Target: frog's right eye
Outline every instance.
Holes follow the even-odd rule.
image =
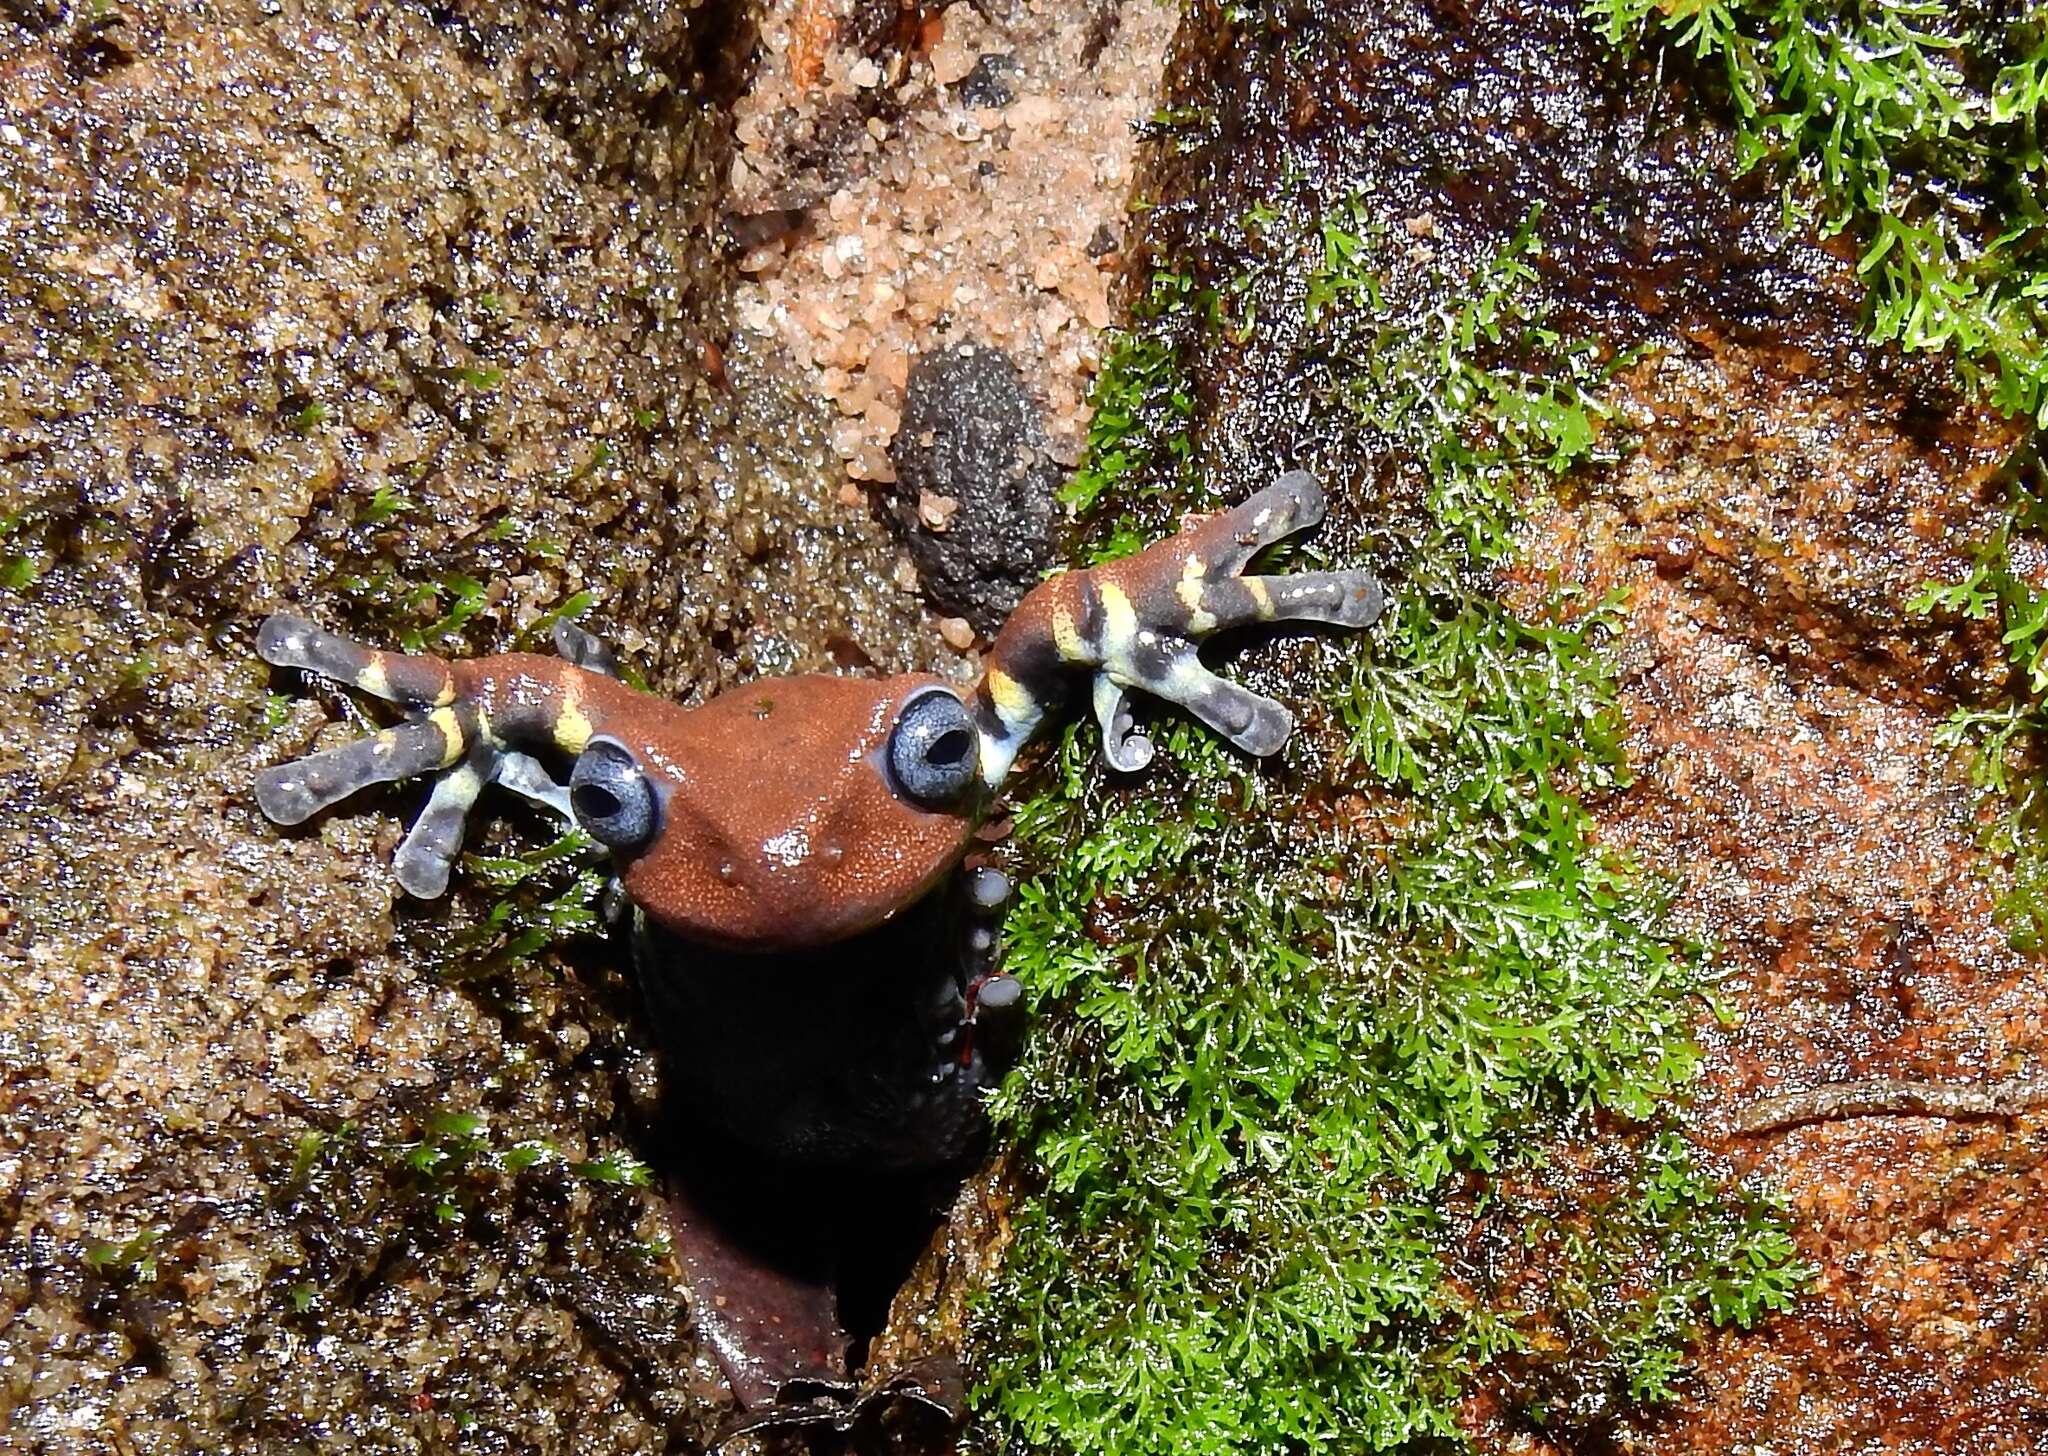
[[[941,810],[957,806],[975,783],[978,771],[978,743],[972,719],[961,700],[945,689],[933,689],[911,699],[903,708],[887,745],[887,762],[891,777],[900,792],[926,809]]]
[[[569,800],[578,823],[591,836],[614,851],[632,851],[643,847],[653,839],[659,828],[660,806],[656,791],[630,750],[616,738],[600,736],[591,739],[577,758],[569,780]]]

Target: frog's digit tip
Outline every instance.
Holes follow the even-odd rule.
[[[1283,474],[1270,486],[1253,500],[1270,497],[1275,504],[1285,502],[1289,509],[1290,531],[1304,529],[1320,522],[1326,513],[1327,499],[1324,491],[1315,477],[1306,470],[1293,470]]]
[[[985,867],[974,872],[969,882],[969,896],[976,907],[985,910],[997,908],[1007,901],[1012,891],[1011,881],[1001,871]]]
[[[1112,769],[1124,773],[1136,773],[1147,767],[1154,757],[1155,748],[1150,738],[1144,734],[1130,733],[1121,737],[1106,731],[1103,740],[1103,757]]]
[[[1280,752],[1293,732],[1293,719],[1291,713],[1279,704],[1252,694],[1245,694],[1258,702],[1248,723],[1239,731],[1225,733],[1230,740],[1245,752],[1258,757],[1269,757]]]
[[[461,848],[467,817],[494,768],[492,749],[480,743],[462,763],[438,776],[427,803],[394,856],[393,871],[402,889],[413,898],[434,900],[445,893],[454,859]]]
[[[388,697],[371,669],[383,656],[348,639],[322,629],[303,617],[289,613],[278,613],[268,617],[260,627],[256,643],[258,655],[271,665],[308,671],[336,681],[360,686]]]
[[[1253,692],[1207,671],[1190,657],[1180,663],[1168,681],[1154,691],[1178,703],[1245,752],[1260,758],[1280,752],[1293,731],[1293,718],[1288,709],[1275,700]]]
[[[286,827],[303,822],[323,806],[309,790],[298,761],[263,770],[255,780],[255,794],[260,811],[272,822]]]
[[[394,878],[409,897],[424,900],[438,899],[445,894],[452,870],[452,857],[442,858],[425,851],[407,853],[408,846],[403,846],[393,860]]]
[[[1342,586],[1343,600],[1337,624],[1356,629],[1368,627],[1381,616],[1387,604],[1387,597],[1384,587],[1372,573],[1362,568],[1332,574]]]
[[[551,632],[552,641],[558,655],[577,667],[612,678],[619,678],[620,671],[616,655],[610,645],[565,618],[556,621]]]
[[[1356,630],[1370,625],[1384,610],[1387,596],[1377,578],[1364,568],[1245,579],[1243,584],[1257,599],[1257,617],[1269,621],[1291,620],[1317,622]],[[1219,603],[1219,609],[1228,611],[1233,604]],[[1217,596],[1227,597],[1227,589],[1218,589]]]
[[[1018,1007],[1023,997],[1022,984],[1014,976],[998,974],[981,982],[976,991],[975,1008],[977,1012],[1001,1015]]]
[[[1148,765],[1154,756],[1154,746],[1149,737],[1135,731],[1128,693],[1106,673],[1098,672],[1095,677],[1093,687],[1093,702],[1102,731],[1104,760],[1115,770],[1128,773],[1140,771]]]
[[[311,644],[322,634],[309,620],[294,614],[280,611],[267,617],[259,628],[256,644],[257,653],[264,661],[276,666],[291,667],[304,667]]]

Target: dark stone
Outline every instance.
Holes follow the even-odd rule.
[[[1091,259],[1099,259],[1117,251],[1121,244],[1121,240],[1116,230],[1106,223],[1098,225],[1085,250]]]
[[[915,12],[898,0],[856,0],[852,11],[841,24],[839,41],[868,57],[879,57],[890,45],[915,28]]]
[[[1009,105],[1016,97],[1008,81],[1021,69],[1012,54],[986,51],[979,56],[973,69],[957,83],[956,95],[961,105],[973,108],[1000,108]]]
[[[963,342],[923,356],[910,373],[901,425],[891,449],[898,480],[882,511],[911,553],[931,603],[941,611],[966,618],[983,635],[994,632],[1051,563],[1051,527],[1060,468],[1051,456],[1040,405],[1029,393],[1015,364],[999,348]],[[919,515],[919,499],[926,494],[959,502],[944,531],[932,531]]]

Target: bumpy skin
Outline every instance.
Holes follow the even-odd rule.
[[[1145,766],[1153,745],[1132,730],[1129,693],[1140,689],[1182,706],[1250,754],[1276,753],[1292,729],[1287,709],[1210,673],[1196,656],[1201,638],[1246,623],[1306,620],[1359,629],[1379,615],[1384,593],[1363,570],[1243,577],[1258,549],[1321,520],[1325,500],[1311,476],[1294,471],[1241,504],[1117,563],[1055,576],[1030,592],[991,646],[984,679],[963,696],[935,677],[794,677],[749,685],[690,709],[620,684],[607,649],[574,627],[557,629],[561,659],[511,653],[463,662],[371,651],[285,614],[263,623],[257,650],[271,664],[314,672],[403,705],[406,721],[364,740],[264,771],[255,784],[260,808],[277,823],[295,825],[365,785],[432,775],[430,798],[393,862],[401,886],[418,897],[442,894],[472,805],[491,782],[550,806],[609,844],[634,911],[636,965],[690,1123],[733,1155],[684,1161],[673,1191],[679,1244],[698,1312],[744,1404],[845,1427],[868,1408],[844,1401],[848,1339],[833,1313],[831,1261],[786,1240],[770,1249],[754,1238],[820,1173],[903,1179],[957,1169],[981,1137],[980,1100],[1014,1045],[1019,987],[995,972],[991,926],[1001,877],[979,874],[958,894],[936,896],[1028,739],[1084,684],[1103,727],[1105,758],[1120,770]],[[553,779],[542,759],[575,760],[567,789]]]

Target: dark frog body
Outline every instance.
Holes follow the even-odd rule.
[[[1241,504],[1122,561],[1052,577],[1030,592],[991,646],[983,679],[966,691],[924,674],[866,680],[813,675],[760,682],[685,708],[619,683],[606,649],[573,627],[557,631],[560,659],[513,653],[462,662],[370,651],[283,614],[264,623],[258,649],[267,661],[340,680],[405,706],[407,721],[361,741],[265,771],[256,783],[260,807],[277,823],[297,823],[365,785],[431,775],[434,788],[393,865],[402,887],[422,898],[442,894],[472,804],[491,782],[551,806],[611,850],[631,911],[635,964],[680,1102],[670,1196],[695,1315],[754,1424],[823,1421],[843,1426],[904,1396],[951,1404],[939,1372],[910,1372],[855,1397],[837,1276],[860,1249],[834,1248],[820,1230],[868,1226],[847,1209],[930,1209],[980,1147],[982,1095],[1005,1068],[1016,1041],[1022,989],[998,971],[994,917],[1008,888],[993,870],[957,872],[1019,751],[1052,711],[1087,688],[1112,766],[1133,771],[1151,759],[1151,743],[1133,732],[1128,693],[1139,689],[1181,705],[1249,754],[1273,754],[1292,731],[1286,708],[1214,675],[1197,659],[1200,638],[1242,624],[1297,620],[1360,628],[1378,616],[1384,595],[1363,570],[1246,577],[1242,571],[1259,548],[1321,520],[1324,497],[1311,477],[1296,471]],[[570,762],[566,787],[542,760]]]

